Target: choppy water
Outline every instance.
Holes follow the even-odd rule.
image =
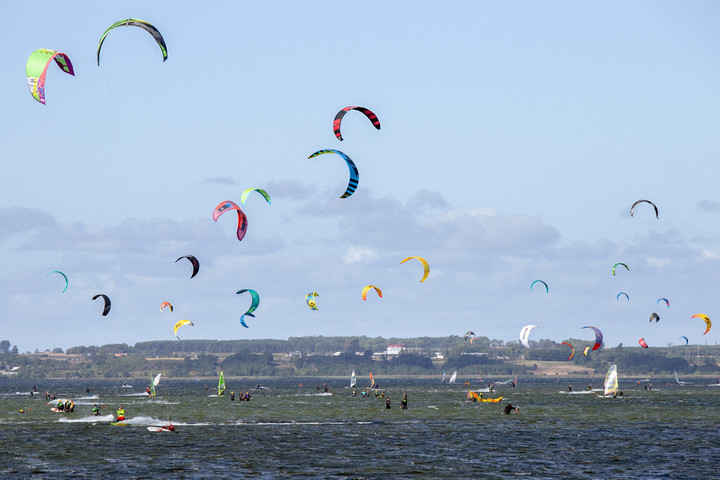
[[[212,397],[213,382],[163,380],[158,388],[159,398],[149,399],[143,392],[146,385],[135,379],[133,388],[122,388],[118,381],[47,380],[36,382],[42,397],[31,399],[28,393],[34,382],[6,379],[0,382],[0,476],[7,478],[366,478],[477,478],[500,479],[524,476],[531,478],[717,478],[720,461],[720,388],[700,379],[691,385],[661,385],[656,379],[653,391],[636,385],[635,380],[620,379],[625,399],[602,399],[590,394],[566,392],[569,381],[580,388],[582,381],[521,379],[517,388],[499,385],[494,396],[502,395],[520,409],[510,416],[500,415],[505,404],[469,403],[462,382],[447,386],[436,380],[380,380],[393,405],[388,411],[383,398],[352,396],[344,380],[310,379],[262,380],[271,389],[255,390],[255,381],[228,381],[228,391],[251,391],[251,402],[230,401],[229,397]],[[76,400],[75,412],[67,414],[53,413],[43,397],[46,390]],[[170,417],[177,429],[174,433],[150,433],[146,426],[161,425]],[[119,403],[125,407],[128,426],[109,426]],[[91,416],[92,403],[106,404],[101,417]],[[400,410],[402,391],[408,392],[409,410]],[[315,389],[325,381],[332,387],[330,396]],[[473,390],[487,388],[473,380]],[[85,387],[92,388],[93,397],[86,397]],[[19,414],[20,408],[30,408],[30,413]]]

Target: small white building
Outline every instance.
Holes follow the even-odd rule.
[[[397,355],[401,353],[401,352],[405,350],[405,346],[403,345],[389,345],[386,351],[386,355]]]

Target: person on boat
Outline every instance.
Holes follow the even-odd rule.
[[[120,405],[117,411],[117,422],[121,422],[121,421],[125,420],[125,412],[122,405]]]
[[[386,403],[385,401],[386,409],[391,409],[391,401],[389,397],[387,398],[386,399]]]
[[[166,430],[173,431],[175,431],[174,425],[171,423],[167,423],[169,424],[165,424],[162,428]]]
[[[401,401],[401,409],[407,409],[407,394],[408,393],[404,392]]]
[[[509,401],[504,408],[502,414],[506,415],[510,415],[511,411],[513,410],[517,411],[518,409],[518,407],[513,406]]]
[[[94,404],[93,407],[92,412],[94,416],[99,416],[100,414],[100,406],[99,406],[96,404]]]
[[[235,396],[234,391],[231,391],[230,400],[233,401],[235,400]]]

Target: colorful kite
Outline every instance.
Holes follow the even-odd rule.
[[[143,20],[131,18],[118,21],[111,25],[103,34],[99,42],[97,50],[97,59],[98,67],[100,64],[100,52],[105,39],[112,29],[122,26],[133,26],[141,28],[151,34],[160,48],[163,56],[163,63],[168,57],[165,41],[159,31],[151,24]]]
[[[46,49],[37,49],[29,57],[26,64],[26,73],[28,86],[32,95],[36,100],[45,105],[45,83],[47,70],[50,63],[54,60],[60,69],[64,72],[74,76],[74,70],[71,62],[68,56],[64,53]]]
[[[370,120],[377,130],[381,128],[379,120],[375,114],[367,108],[356,106],[348,106],[339,111],[335,117],[333,123],[333,128],[335,135],[339,140],[343,140],[340,129],[342,119],[348,111],[353,110],[357,110],[363,113]]]
[[[348,186],[344,194],[339,198],[346,198],[352,195],[355,191],[359,182],[359,173],[357,168],[353,161],[345,154],[339,150],[329,149],[324,149],[316,152],[309,156],[308,159],[313,158],[322,154],[330,153],[334,153],[342,157],[346,162],[349,169],[350,175]]]

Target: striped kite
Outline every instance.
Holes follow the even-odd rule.
[[[323,154],[330,153],[334,153],[342,157],[346,161],[350,174],[349,182],[346,190],[340,198],[346,198],[352,195],[355,191],[359,182],[359,173],[357,168],[353,161],[345,154],[338,150],[330,149],[318,150],[307,158],[310,159]]]
[[[348,111],[353,110],[357,110],[363,113],[370,120],[377,130],[381,128],[379,120],[375,114],[367,108],[356,106],[348,106],[339,111],[335,117],[333,123],[333,128],[335,136],[341,141],[343,140],[340,129],[342,119]]]
[[[237,204],[231,201],[224,201],[217,206],[213,212],[213,220],[217,221],[220,216],[225,212],[229,210],[236,210],[238,215],[238,220],[237,237],[239,241],[242,241],[247,231],[248,222],[247,217]]]

